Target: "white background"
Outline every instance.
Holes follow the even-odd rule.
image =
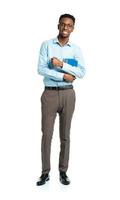
[[[120,127],[119,123],[120,113],[120,87],[119,89],[120,81],[120,58],[119,54],[120,50],[120,35],[119,24],[120,12],[119,1],[115,0],[76,0],[72,1],[64,0],[58,1],[52,0],[50,1],[46,0],[42,1],[38,0],[5,0],[0,2],[0,155],[0,191],[1,195],[0,199],[10,199],[14,200],[29,199],[37,200],[42,198],[47,199],[72,199],[74,198],[84,200],[120,200]],[[36,187],[36,181],[41,172],[40,142],[41,138],[41,118],[40,97],[43,90],[43,86],[42,77],[37,74],[37,67],[39,51],[40,46],[43,41],[57,36],[58,33],[57,26],[59,16],[65,13],[73,14],[76,18],[75,32],[71,36],[71,41],[77,44],[81,47],[85,60],[87,72],[84,78],[75,82],[74,85],[76,92],[76,108],[73,119],[71,131],[71,140],[70,163],[68,172],[71,182],[71,186],[64,186],[59,183],[58,163],[59,151],[58,117],[56,120],[52,145],[51,163],[52,167],[51,172],[51,181],[42,187]]]

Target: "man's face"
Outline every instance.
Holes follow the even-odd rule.
[[[63,37],[64,38],[69,37],[74,28],[73,20],[69,18],[63,18],[59,21],[61,22],[58,24],[59,35]]]

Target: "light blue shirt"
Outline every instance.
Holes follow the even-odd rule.
[[[76,45],[68,41],[68,43],[63,46],[61,46],[57,38],[53,39],[43,42],[40,49],[38,65],[38,73],[44,76],[44,84],[45,86],[58,87],[72,84],[72,82],[66,82],[63,78],[64,74],[67,73],[72,75],[76,77],[77,78],[82,78],[85,74],[85,69],[84,62],[80,48]],[[61,61],[63,61],[63,67],[56,67],[52,66],[51,62],[51,58],[52,58],[55,57],[59,59]],[[72,66],[69,64],[64,62],[64,59],[73,59],[77,60],[78,64],[76,68],[76,66]]]

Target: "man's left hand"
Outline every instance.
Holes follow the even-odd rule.
[[[62,62],[58,59],[54,57],[52,59],[51,57],[51,62],[54,67],[61,67],[62,69],[63,63],[64,62]]]

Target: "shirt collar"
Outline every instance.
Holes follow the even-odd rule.
[[[60,43],[57,37],[53,39],[53,42],[59,44],[60,46]],[[71,46],[71,42],[69,41],[64,45]]]

